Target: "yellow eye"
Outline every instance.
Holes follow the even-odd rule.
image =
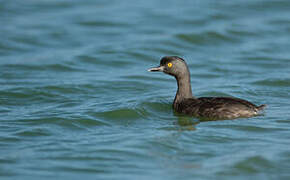
[[[168,63],[167,65],[170,69],[172,67],[172,63]]]

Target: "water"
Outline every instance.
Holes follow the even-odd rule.
[[[0,1],[0,149],[0,173],[1,179],[96,179],[252,179],[290,179],[290,114],[289,110],[290,86],[290,2],[286,0],[245,0],[220,2],[207,0],[199,1],[121,1],[77,1],[55,0],[44,1],[30,0],[24,1]],[[174,79],[161,73],[150,73],[146,71],[149,67],[158,65],[160,57],[167,55],[178,55],[185,58],[190,68],[194,96],[233,96],[246,99],[258,104],[268,104],[264,115],[253,118],[199,123],[197,119],[178,116],[173,113],[171,106],[176,90],[176,83]]]

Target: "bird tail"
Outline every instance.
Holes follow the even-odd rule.
[[[266,106],[265,104],[258,106],[257,109],[259,111],[264,110]]]

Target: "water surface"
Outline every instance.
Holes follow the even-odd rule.
[[[290,2],[286,0],[240,0],[232,2],[218,2],[209,0],[197,1],[122,1],[74,1],[58,0],[42,1],[30,0],[24,1],[0,1],[0,162],[0,179],[77,179],[81,178],[98,179],[253,179],[290,179],[290,157],[290,101],[290,40]],[[203,122],[199,123],[197,119],[179,116],[174,113],[171,106],[176,90],[176,83],[173,78],[160,73],[150,73],[146,71],[149,67],[158,65],[161,57],[167,55],[177,55],[185,58],[190,68],[193,92],[195,96],[233,96],[246,99],[258,104],[268,104],[265,115],[252,118],[222,121]]]

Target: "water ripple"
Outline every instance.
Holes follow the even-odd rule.
[[[263,80],[254,82],[253,84],[261,85],[262,86],[277,87],[289,87],[290,85],[290,79],[266,79],[268,80]]]
[[[231,37],[229,37],[226,35],[216,32],[205,32],[198,34],[194,33],[190,34],[180,34],[176,35],[177,38],[190,43],[198,45],[214,45],[222,43],[238,43],[239,41]]]

